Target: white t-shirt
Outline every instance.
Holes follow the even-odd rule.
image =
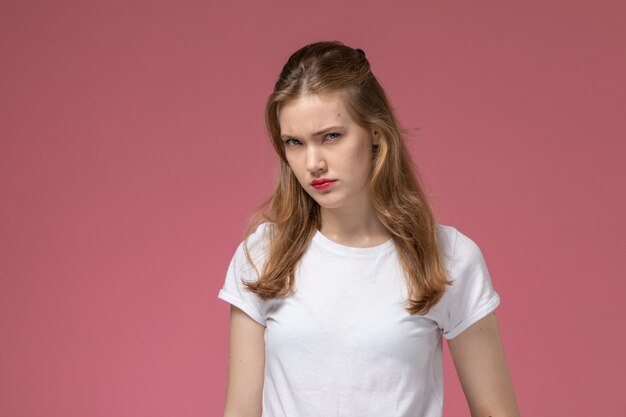
[[[441,417],[443,404],[442,336],[451,339],[496,308],[500,301],[499,295],[494,291],[483,255],[476,243],[453,227],[439,224],[438,229],[446,268],[453,283],[440,300],[426,315],[410,315],[405,309],[408,290],[392,239],[374,247],[360,248],[345,246],[328,239],[318,230],[296,269],[295,294],[284,299],[263,300],[243,287],[240,280],[256,281],[257,276],[246,259],[241,242],[235,252],[228,269],[224,285],[218,294],[219,298],[238,307],[259,323],[265,326],[265,369],[262,404],[264,417],[382,417]],[[249,238],[248,247],[256,266],[261,272],[268,243],[267,231],[270,223],[262,223]]]

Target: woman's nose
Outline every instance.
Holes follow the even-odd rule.
[[[320,150],[314,147],[310,147],[307,151],[307,169],[311,172],[316,172],[325,169],[326,165],[325,161],[322,154]]]

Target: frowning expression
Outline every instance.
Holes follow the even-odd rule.
[[[358,125],[347,110],[343,91],[339,90],[331,93],[302,95],[283,104],[279,109],[278,118],[286,158],[291,169],[305,191],[324,209],[343,209],[347,210],[369,201],[369,177],[372,161],[372,145],[378,143],[378,135]],[[326,180],[325,184],[314,184]]]

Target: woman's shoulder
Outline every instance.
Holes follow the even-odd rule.
[[[265,221],[260,223],[256,226],[254,228],[251,232],[246,238],[251,240],[258,241],[268,239],[275,224],[269,221]]]
[[[267,248],[269,244],[270,240],[270,235],[274,224],[268,221],[264,221],[255,226],[248,235],[245,236],[243,240],[240,244],[240,248],[246,245],[248,251],[256,253],[260,252],[264,252]]]
[[[481,250],[475,241],[466,234],[462,232],[455,226],[442,224],[437,224],[439,240],[442,247],[449,256],[458,259],[476,258],[482,256]]]
[[[269,249],[269,233],[271,225],[267,222],[263,222],[251,228],[243,237],[239,242],[236,248],[231,262],[237,267],[247,269],[251,267],[250,262],[251,260],[257,268],[261,266],[267,256]]]
[[[443,224],[437,223],[437,235],[439,243],[441,250],[449,257],[453,256],[455,243],[457,236],[458,230],[454,226]]]

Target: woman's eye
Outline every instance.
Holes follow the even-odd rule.
[[[299,142],[298,141],[297,139],[288,139],[284,141],[284,144],[288,146],[292,144],[292,140],[293,141]]]
[[[336,140],[340,135],[339,133],[329,133],[325,136],[328,137],[332,140]],[[334,136],[334,137],[331,136],[335,135]]]

